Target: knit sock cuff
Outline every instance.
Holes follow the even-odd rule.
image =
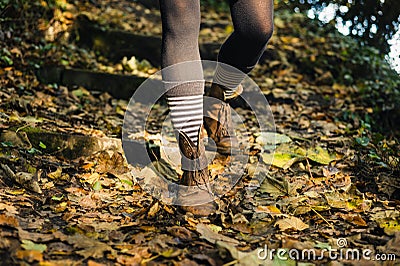
[[[180,96],[203,95],[204,93],[204,89],[205,81],[203,80],[196,80],[192,81],[163,81],[165,92],[166,90],[166,95],[167,97]]]
[[[246,74],[239,70],[233,67],[227,66],[229,65],[223,66],[225,65],[218,64],[217,68],[215,73],[213,82],[217,84],[221,85],[234,91],[246,76]]]

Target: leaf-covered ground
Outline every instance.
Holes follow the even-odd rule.
[[[116,29],[152,35],[161,34],[159,14],[132,1],[21,1],[2,5],[0,64],[0,119],[1,123],[0,170],[0,256],[2,265],[258,265],[357,265],[395,265],[394,256],[400,256],[400,201],[399,144],[391,134],[385,136],[371,133],[371,118],[376,111],[360,92],[368,84],[360,73],[360,63],[354,54],[356,43],[336,33],[329,24],[325,29],[301,15],[279,10],[275,20],[275,33],[259,66],[252,72],[252,76],[268,100],[275,118],[277,147],[273,158],[266,152],[270,135],[250,135],[251,155],[244,176],[236,186],[219,200],[217,213],[207,218],[198,219],[158,200],[143,191],[137,182],[139,176],[131,175],[133,168],[126,163],[120,141],[122,127],[127,101],[81,87],[67,87],[39,82],[34,74],[39,67],[52,64],[112,73],[149,75],[158,70],[144,61],[128,58],[116,62],[97,52],[79,46],[74,24],[78,14],[84,14],[107,29]],[[227,15],[207,10],[203,14],[200,41],[222,42],[232,29]],[[371,260],[344,256],[337,258],[334,249],[344,252],[350,249],[371,250]],[[222,162],[217,160],[209,167],[213,177],[226,171]],[[251,129],[256,123],[248,110],[237,107],[236,111],[247,116],[246,125]],[[314,250],[318,259],[312,260],[300,256],[304,250]],[[280,259],[275,251],[280,249],[290,253],[293,259]],[[259,259],[260,250],[266,248],[274,254],[271,258]],[[255,175],[264,180],[260,185],[251,178]],[[161,104],[155,112],[163,113],[166,107]],[[259,161],[259,171],[254,173],[255,164]],[[137,113],[146,111],[138,104]],[[374,260],[386,256],[387,262]]]

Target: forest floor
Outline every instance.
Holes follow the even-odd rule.
[[[331,72],[318,61],[324,50],[327,56],[335,39],[331,36],[313,36],[312,24],[303,17],[284,13],[275,19],[275,33],[259,65],[250,75],[268,100],[277,130],[264,135],[256,133],[254,117],[246,108],[239,106],[234,109],[246,118],[245,123],[250,132],[249,138],[250,152],[249,161],[243,165],[244,173],[237,185],[217,201],[218,212],[206,218],[197,218],[150,195],[138,183],[141,169],[128,165],[121,147],[121,133],[128,101],[86,87],[40,82],[36,75],[41,67],[53,65],[117,74],[147,77],[159,70],[141,57],[112,60],[98,51],[80,45],[74,21],[83,14],[106,30],[114,29],[156,36],[162,34],[158,11],[148,9],[133,1],[17,1],[21,6],[8,5],[3,11],[0,32],[1,47],[0,116],[0,259],[2,265],[280,265],[394,265],[400,261],[400,218],[399,143],[390,136],[371,137],[371,126],[360,113],[371,114],[374,109],[363,106],[356,96],[357,87],[336,81]],[[228,14],[204,9],[200,42],[221,43],[232,30]],[[221,175],[228,170],[220,160],[215,160],[210,166],[212,177]],[[179,168],[166,167],[162,173],[176,181],[179,177]],[[160,103],[155,110],[159,114],[165,114],[166,107]],[[134,106],[138,113],[148,111],[139,102]],[[274,159],[268,151],[271,144],[276,144]],[[310,29],[303,31],[303,24],[309,24]],[[269,137],[276,138],[274,143],[269,142]]]

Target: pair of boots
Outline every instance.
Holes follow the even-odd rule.
[[[196,146],[184,132],[179,132],[179,147],[182,154],[182,167],[183,173],[181,181],[181,185],[187,186],[185,190],[178,191],[177,203],[181,205],[183,210],[191,213],[196,216],[207,216],[216,210],[216,205],[213,201],[213,193],[210,186],[209,181],[208,163],[205,154],[205,149],[202,141],[199,135],[198,145]],[[229,104],[230,101],[238,97],[242,92],[242,86],[239,85],[233,96],[225,97],[224,88],[217,84],[212,84],[211,88],[205,94],[206,97],[204,109],[205,113],[204,120],[204,126],[208,135],[215,143],[215,148],[218,153],[225,155],[231,155],[236,154],[239,148],[238,141],[234,133],[231,116],[231,110]]]

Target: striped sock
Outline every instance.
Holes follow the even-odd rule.
[[[198,95],[177,96],[173,96],[167,95],[167,100],[170,111],[171,118],[173,126],[176,130],[181,131],[187,134],[190,139],[197,145],[198,139],[199,130],[203,122],[203,94],[196,94]]]
[[[224,90],[225,97],[228,98],[233,95],[236,90],[238,86],[242,81],[245,78],[246,74],[239,70],[235,68],[231,67],[227,65],[222,66],[221,64],[218,64],[217,68],[215,73],[213,82],[217,84],[222,86]]]

